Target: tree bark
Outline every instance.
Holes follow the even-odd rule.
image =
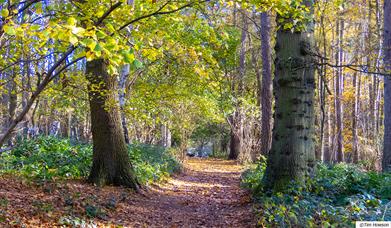
[[[246,49],[245,51],[247,36],[247,29],[248,27],[246,11],[242,11],[242,23],[241,40],[241,44],[239,56],[239,66],[238,75],[235,80],[237,83],[236,100],[237,98],[236,105],[236,110],[233,116],[232,120],[230,150],[229,159],[237,159],[242,150],[243,127],[243,116],[242,103],[240,100],[243,93],[244,87],[243,89],[244,84],[243,80],[245,73],[246,69],[245,63],[246,57],[245,59]]]
[[[101,59],[87,62],[86,71],[86,76],[89,83],[88,90],[90,105],[92,134],[93,140],[93,165],[88,180],[100,186],[109,185],[123,185],[134,189],[138,189],[138,184],[129,157],[121,123],[120,112],[120,108],[118,104],[118,84],[116,77],[107,73],[107,63]]]
[[[8,95],[9,99],[8,112],[7,126],[11,125],[13,119],[15,115],[17,107],[17,85],[15,80],[16,74],[15,76],[15,72],[12,72],[12,75],[9,82],[8,89]],[[11,146],[12,146],[13,142],[13,139],[12,139],[15,134],[15,133],[10,135],[12,136],[8,138],[8,145]]]
[[[358,129],[357,127],[359,110],[360,93],[361,81],[361,75],[357,76],[356,72],[353,77],[353,85],[355,89],[355,98],[353,110],[352,118],[353,148],[353,163],[358,163],[360,159],[359,148]]]
[[[325,115],[324,119],[325,123],[324,132],[323,139],[324,137],[324,142],[322,152],[322,161],[326,163],[330,163],[331,161],[331,153],[332,149],[331,140],[332,137],[331,132],[331,120],[330,105],[329,105],[325,107]]]
[[[325,162],[329,162],[330,155],[331,143],[329,140],[329,122],[330,116],[328,108],[327,101],[326,103],[327,98],[328,90],[326,82],[327,72],[327,66],[322,64],[327,60],[323,59],[321,61],[322,63],[320,70],[318,84],[319,82],[319,92],[320,108],[321,112],[320,117],[321,121],[320,126],[320,157],[318,152],[317,155],[317,160]],[[327,39],[325,25],[325,7],[322,11],[322,15],[320,19],[320,27],[322,39],[323,56],[327,56]]]
[[[388,76],[384,77],[384,143],[383,147],[382,168],[383,171],[391,171],[391,80],[390,76],[391,68],[391,2],[385,0],[384,5],[384,31],[383,35],[384,63],[385,69],[388,73]]]
[[[125,100],[126,90],[126,81],[130,73],[130,68],[129,64],[126,64],[122,67],[119,82],[119,101],[121,112],[121,122],[122,124],[124,137],[126,144],[129,144],[130,143],[129,136],[129,132],[127,126],[127,121],[124,108],[125,108],[126,98]]]
[[[261,153],[266,155],[269,151],[271,143],[271,135],[272,113],[272,76],[271,53],[271,31],[270,16],[266,11],[261,14],[261,45],[262,67],[262,78],[261,101]]]
[[[230,138],[230,144],[229,149],[230,147],[230,152],[228,158],[229,159],[234,160],[238,158],[240,152],[241,146],[240,136],[234,132],[231,131]]]
[[[167,124],[161,124],[160,129],[161,130],[161,134],[160,145],[164,147],[169,148],[171,147],[171,132]]]
[[[315,162],[314,111],[314,100],[315,80],[313,62],[312,58],[310,54],[314,46],[313,23],[308,23],[306,31],[294,32],[283,30],[282,25],[277,34],[274,88],[275,103],[274,124],[272,146],[270,152],[264,180],[266,190],[282,190],[292,181],[302,182],[307,173],[311,172]],[[312,1],[306,1],[306,4],[312,6]]]
[[[343,122],[342,101],[341,103],[342,97],[343,77],[342,68],[336,68],[335,89],[335,106],[336,126],[337,134],[336,139],[337,143],[336,152],[336,158],[337,162],[344,162],[343,143]],[[336,66],[342,64],[343,58],[343,48],[342,50],[343,37],[344,23],[341,19],[337,19],[337,37],[338,49],[336,55]]]

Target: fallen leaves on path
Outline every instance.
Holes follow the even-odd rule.
[[[186,162],[184,171],[180,174],[174,176],[165,183],[152,186],[146,191],[141,194],[137,194],[125,188],[113,187],[98,188],[80,181],[69,181],[57,183],[48,183],[40,185],[25,182],[13,177],[0,177],[0,225],[12,227],[45,227],[81,225],[95,224],[99,227],[200,227],[254,227],[255,222],[252,212],[249,194],[240,188],[240,174],[243,167],[231,161],[212,159],[202,159],[192,158]]]

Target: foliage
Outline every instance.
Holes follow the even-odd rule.
[[[15,148],[8,153],[2,154],[0,160],[0,172],[20,174],[24,176],[41,180],[51,180],[57,178],[77,178],[87,176],[92,162],[92,149],[90,145],[72,145],[69,140],[59,139],[52,137],[39,137],[39,138],[19,142]]]
[[[317,167],[312,177],[307,179],[306,184],[302,186],[292,183],[286,191],[271,194],[262,192],[262,180],[265,169],[265,162],[261,162],[259,165],[246,172],[243,176],[243,186],[252,190],[255,199],[259,206],[257,209],[259,226],[269,226],[290,227],[295,226],[304,227],[333,227],[340,226],[345,227],[352,226],[354,221],[389,221],[391,218],[391,212],[390,208],[391,204],[391,188],[390,184],[391,178],[391,174],[383,174],[362,171],[359,167],[348,164],[339,164],[331,166],[320,164]]]
[[[170,175],[171,174],[180,170],[180,166],[178,160],[174,156],[173,151],[157,146],[141,144],[134,144],[130,146],[130,155],[134,165],[136,174],[138,179],[141,183],[147,183],[160,180]]]
[[[60,139],[53,137],[38,137],[38,138],[19,142],[13,150],[0,155],[0,173],[11,173],[21,175],[26,177],[44,181],[57,179],[72,178],[83,178],[87,176],[92,163],[92,148],[90,144],[72,144],[68,139]],[[169,151],[163,148],[155,146],[139,144],[135,144],[129,146],[129,153],[135,167],[136,174],[140,182],[144,184],[154,181],[158,181],[174,172],[178,171],[180,167],[179,163]]]

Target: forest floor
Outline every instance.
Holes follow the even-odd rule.
[[[240,188],[240,175],[244,167],[239,165],[234,162],[216,159],[201,159],[194,158],[187,160],[183,172],[174,176],[163,183],[151,186],[141,193],[135,193],[125,188],[111,187],[98,188],[80,181],[62,181],[40,184],[24,181],[14,177],[0,177],[0,226],[7,226],[20,227],[24,225],[28,227],[51,227],[65,225],[95,224],[99,227],[115,227],[119,226],[132,227],[254,227],[255,223],[249,193]]]

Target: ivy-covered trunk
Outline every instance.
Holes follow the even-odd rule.
[[[264,180],[266,189],[279,190],[283,189],[292,181],[302,181],[309,170],[313,167],[315,160],[314,127],[314,91],[315,87],[314,72],[314,68],[311,54],[314,43],[313,32],[313,27],[309,24],[306,31],[298,32],[293,32],[286,30],[281,26],[277,34],[274,87],[275,104],[274,123],[272,146],[269,154],[267,167]]]
[[[120,110],[118,102],[118,83],[116,77],[108,74],[106,61],[99,59],[87,62],[86,71],[86,76],[89,83],[88,91],[90,104],[91,120],[91,128],[93,140],[93,163],[89,179],[89,181],[100,186],[107,185],[121,185],[137,189],[138,185],[129,157],[121,123]]]

